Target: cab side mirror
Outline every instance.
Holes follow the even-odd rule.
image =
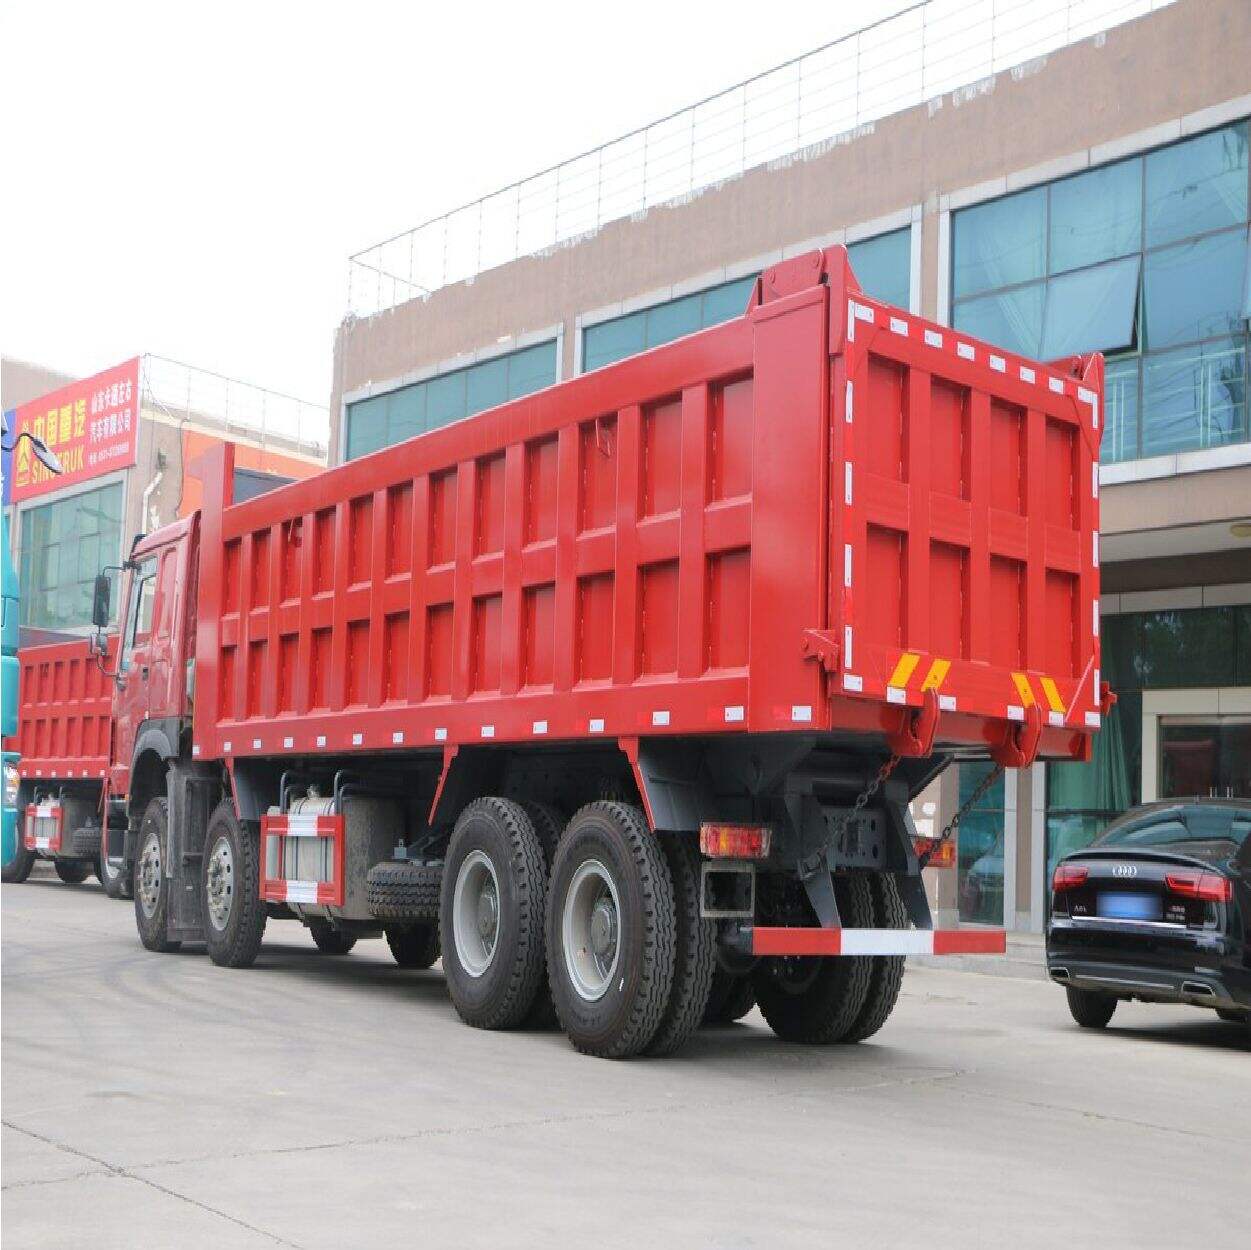
[[[92,617],[92,622],[95,627],[102,630],[108,627],[110,615],[111,583],[109,576],[104,572],[96,576],[94,583]]]

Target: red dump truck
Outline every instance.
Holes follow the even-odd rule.
[[[108,790],[124,813],[139,936],[152,951],[203,941],[216,964],[242,968],[255,961],[269,919],[300,920],[324,951],[346,952],[360,936],[385,936],[398,963],[426,967],[440,954],[452,1003],[467,1023],[495,1029],[556,1017],[576,1048],[606,1057],[673,1052],[705,1015],[754,998],[777,1035],[796,1042],[856,1041],[879,1029],[893,1008],[907,953],[1003,950],[1002,931],[934,931],[920,873],[935,847],[915,839],[907,803],[953,759],[974,754],[1016,768],[1039,758],[1085,760],[1110,695],[1100,681],[1097,603],[1101,357],[1035,364],[879,302],[861,293],[841,247],[782,262],[763,274],[744,316],[249,501],[232,503],[230,447],[201,461],[202,511],[137,542],[129,563],[117,666]]]

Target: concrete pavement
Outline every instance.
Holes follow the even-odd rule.
[[[558,1033],[488,1034],[459,1024],[437,972],[400,972],[381,942],[362,943],[346,958],[322,957],[296,924],[271,924],[259,964],[249,972],[218,969],[200,954],[151,955],[137,944],[130,904],[109,902],[96,885],[69,888],[42,874],[2,891],[2,1136],[0,1228],[5,1248],[450,1246],[847,1247],[1167,1247],[1238,1244],[1247,1233],[1246,1184],[1251,1158],[1251,1058],[1240,1030],[1197,1010],[1123,1005],[1106,1034],[1077,1030],[1057,989],[1043,981],[910,967],[896,1014],[876,1038],[860,1047],[811,1049],[779,1044],[756,1013],[740,1026],[704,1032],[676,1059],[613,1064],[578,1056]]]

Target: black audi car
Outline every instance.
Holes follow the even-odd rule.
[[[1225,1020],[1242,1023],[1251,1041],[1251,800],[1194,799],[1157,802],[1133,810],[1112,823],[1092,845],[1061,860],[1054,870],[1051,914],[1047,929],[1046,952],[1050,978],[1065,987],[1072,1017],[1083,1027],[1101,1028],[1108,1024],[1120,1000],[1181,1003],[1215,1010]]]

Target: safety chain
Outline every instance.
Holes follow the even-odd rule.
[[[927,867],[932,857],[951,837],[956,831],[961,821],[973,807],[990,789],[1004,772],[1004,764],[999,764],[986,775],[945,826],[937,839],[933,839],[924,853],[917,858],[921,869]]]
[[[841,841],[847,829],[892,774],[902,759],[898,754],[892,754],[880,767],[875,777],[863,791],[858,795],[849,811],[840,819],[835,829],[833,841]]]

